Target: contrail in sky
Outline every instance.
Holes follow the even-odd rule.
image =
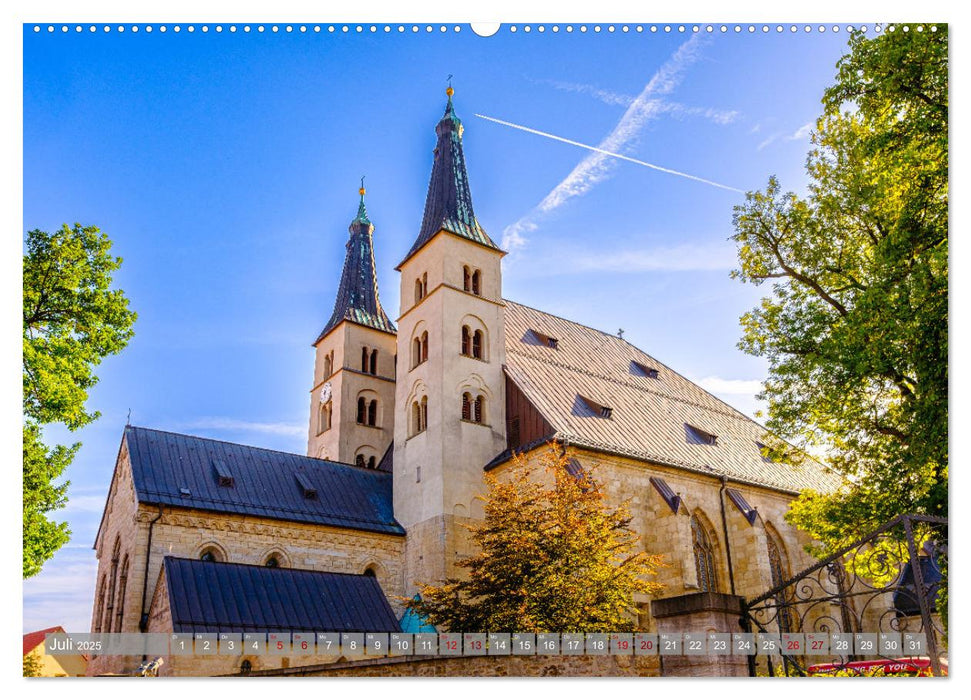
[[[696,176],[657,165],[621,154],[609,151],[552,134],[481,114],[475,114],[475,116],[506,126],[568,144],[636,164],[662,172],[686,178],[719,188],[744,194],[744,190],[722,184]]]

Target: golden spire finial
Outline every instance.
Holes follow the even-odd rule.
[[[453,76],[451,73],[448,77],[448,81],[449,83],[447,88],[446,91],[447,96],[450,98],[454,95],[454,91],[451,85],[451,81]]]
[[[364,185],[364,176],[362,176],[361,179],[361,185],[359,191],[360,196],[363,197],[366,193],[366,191]]]

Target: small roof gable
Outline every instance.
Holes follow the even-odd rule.
[[[369,576],[205,561],[168,556],[163,559],[165,583],[168,594],[174,632],[277,632],[300,631],[367,632],[399,632],[400,626],[376,578]]]
[[[812,459],[799,466],[766,462],[758,446],[767,429],[621,338],[505,299],[506,374],[555,430],[554,437],[591,450],[604,451],[744,482],[794,492],[809,488],[830,492],[841,483],[840,477]],[[718,438],[707,442],[693,437],[687,426],[704,426],[706,433]],[[555,349],[536,341],[536,328],[558,340]],[[591,399],[610,409],[609,416],[590,409]],[[645,375],[640,366],[657,371]],[[489,466],[498,466],[495,458]]]
[[[38,646],[44,642],[47,634],[62,633],[66,631],[60,626],[53,627],[28,633],[23,635],[23,656],[25,656]]]
[[[127,425],[125,431],[137,499],[142,503],[167,505],[392,534],[404,534],[404,530],[394,518],[392,502],[392,477],[390,473],[288,453],[198,437]]]

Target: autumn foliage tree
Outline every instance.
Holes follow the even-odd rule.
[[[816,553],[832,552],[901,513],[947,516],[948,448],[948,26],[896,26],[872,37],[857,33],[850,39],[849,52],[838,63],[835,85],[826,90],[807,161],[808,187],[804,195],[785,192],[775,177],[735,209],[734,223],[740,266],[733,274],[742,281],[770,287],[760,306],[743,316],[741,349],[769,360],[769,374],[761,397],[768,401],[768,427],[781,436],[824,451],[830,464],[847,477],[847,487],[833,494],[804,493],[793,505],[787,518],[821,544]]]
[[[637,550],[638,537],[630,528],[631,516],[627,503],[611,507],[592,469],[582,468],[559,446],[552,442],[535,467],[519,454],[507,474],[486,476],[488,492],[484,500],[484,522],[468,527],[480,553],[457,562],[468,574],[460,579],[450,579],[439,585],[420,585],[420,597],[407,601],[408,607],[433,625],[460,632],[510,631],[531,632],[601,632],[634,630],[636,617],[635,593],[658,595],[662,586],[650,579],[662,563],[660,557]]]
[[[120,352],[132,337],[135,315],[121,289],[112,289],[112,276],[123,261],[110,254],[111,240],[96,227],[83,227],[77,224],[50,233],[36,229],[27,233],[23,263],[23,577],[38,574],[43,564],[70,538],[67,524],[52,521],[47,514],[66,504],[68,482],[59,482],[80,445],[47,447],[43,441],[42,424],[59,423],[74,431],[94,421],[100,414],[87,408],[88,390],[99,381],[92,370],[106,356]]]

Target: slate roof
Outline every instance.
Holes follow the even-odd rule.
[[[392,474],[288,453],[128,425],[125,430],[137,499],[142,503],[167,505],[392,534],[404,534],[404,530],[393,517]],[[232,485],[220,485],[220,471],[231,476]],[[301,481],[315,488],[314,497],[308,499]]]
[[[450,95],[444,115],[436,127],[437,140],[432,171],[427,192],[424,213],[419,235],[397,269],[440,231],[444,230],[495,250],[500,250],[480,225],[475,217],[462,144],[463,125],[455,113]]]
[[[383,309],[379,298],[372,239],[374,228],[367,215],[362,188],[358,214],[349,226],[350,237],[346,245],[346,256],[332,316],[314,342],[314,346],[328,333],[341,322],[345,320],[389,333],[396,333],[396,328]]]
[[[716,476],[723,475],[740,482],[796,492],[808,488],[830,492],[842,482],[839,477],[811,459],[799,466],[771,462],[762,456],[759,445],[764,440],[765,428],[623,339],[505,299],[506,374],[554,428],[555,436],[579,447],[605,451]],[[611,408],[611,418],[604,418],[590,403]],[[714,445],[699,438],[699,430],[717,437]],[[541,341],[541,337],[557,338],[556,349]],[[647,375],[642,369],[657,369],[657,379]],[[488,466],[497,466],[502,454]]]
[[[380,632],[399,632],[400,626],[376,578],[369,576],[205,561],[167,556],[163,561],[174,632],[285,632],[289,631]]]

